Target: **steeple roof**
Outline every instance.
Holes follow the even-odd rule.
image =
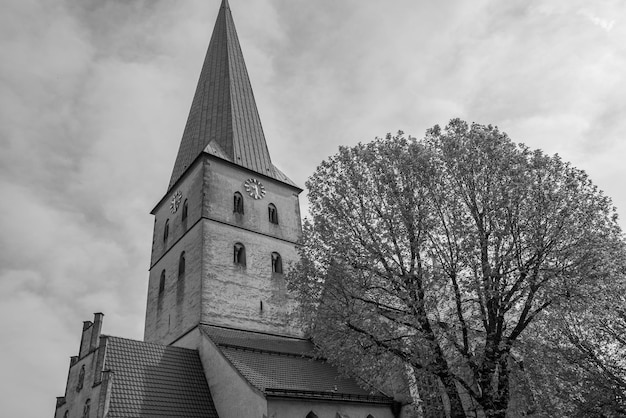
[[[240,45],[228,2],[223,0],[220,9],[201,72],[175,163],[168,189],[172,187],[196,158],[203,152],[208,153],[261,174],[294,186],[296,185],[272,164]]]

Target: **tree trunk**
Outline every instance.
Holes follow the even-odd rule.
[[[450,418],[466,418],[466,416],[454,379],[449,376],[441,378],[442,382],[444,385],[450,404]]]
[[[508,364],[509,353],[507,349],[505,353],[501,353],[499,364],[498,377],[498,384],[496,392],[494,394],[494,398],[493,404],[494,414],[490,416],[496,418],[504,418],[508,409],[510,395],[509,386],[510,382],[509,375],[509,362]]]
[[[493,400],[489,403],[489,407],[484,409],[484,411],[486,418],[505,418],[508,408],[508,400],[504,401],[500,400]]]
[[[486,418],[505,418],[508,407],[510,395],[509,386],[510,381],[509,378],[508,355],[508,350],[506,354],[500,353],[500,357],[497,370],[494,370],[494,375],[497,371],[496,381],[487,396],[487,401],[484,410]]]
[[[505,418],[507,409],[506,408],[502,409],[494,405],[490,408],[484,410],[486,418]]]

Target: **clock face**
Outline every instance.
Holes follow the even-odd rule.
[[[173,196],[170,202],[170,209],[171,213],[175,213],[177,210],[179,206],[182,199],[182,193],[178,190]]]
[[[261,183],[261,182],[255,179],[251,178],[244,182],[244,186],[247,193],[253,198],[257,200],[262,199],[265,195],[265,187]]]

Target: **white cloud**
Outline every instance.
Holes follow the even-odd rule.
[[[615,23],[615,20],[609,20],[601,18],[595,15],[587,9],[580,9],[577,13],[580,15],[584,16],[590,20],[593,24],[598,26],[604,30],[608,32],[612,29]]]
[[[34,417],[50,414],[64,386],[69,356],[76,353],[81,323],[97,311],[105,312],[105,333],[141,339],[152,226],[149,211],[165,190],[217,11],[217,3],[193,0],[187,2],[70,0],[63,1],[9,0],[0,15],[0,142],[0,193],[4,198],[0,240],[0,370],[20,378],[0,388],[7,395],[3,411],[8,415]],[[584,170],[626,210],[626,196],[621,183],[626,174],[622,161],[626,128],[623,97],[626,56],[620,43],[625,29],[609,16],[624,16],[626,5],[563,0],[498,2],[494,0],[443,2],[332,0],[266,0],[247,5],[230,1],[273,161],[301,186],[323,158],[337,151],[337,145],[349,145],[401,129],[420,137],[426,128],[458,116],[475,122],[497,124],[515,140],[562,156]],[[594,24],[581,25],[582,17]]]

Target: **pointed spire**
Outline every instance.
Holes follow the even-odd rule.
[[[274,167],[271,161],[246,67],[228,2],[223,0],[217,18],[181,142],[169,185],[170,189],[200,153],[204,151],[264,175],[292,184],[294,184]]]

